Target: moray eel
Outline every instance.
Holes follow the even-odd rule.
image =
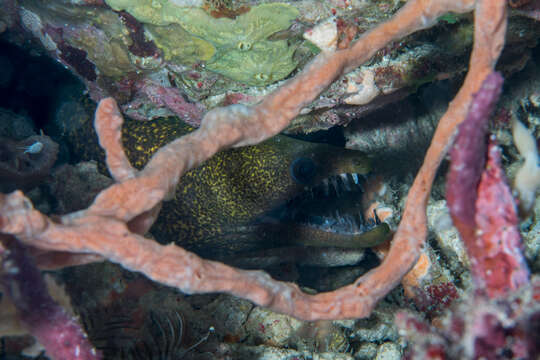
[[[279,135],[258,145],[223,151],[183,176],[173,199],[164,202],[160,215],[150,231],[160,243],[175,243],[201,255],[213,258],[222,258],[234,253],[292,245],[362,247],[372,246],[386,239],[389,231],[386,224],[380,224],[376,218],[365,220],[361,204],[362,183],[369,170],[369,163],[365,156],[355,151],[297,140],[286,136]],[[170,117],[143,122],[126,118],[123,128],[123,142],[127,156],[135,167],[142,168],[154,152],[172,140],[193,130],[176,118]],[[84,160],[100,158],[103,165],[103,153],[97,145],[97,139],[80,128],[68,135],[74,152]],[[88,131],[94,131],[89,124],[84,124]]]

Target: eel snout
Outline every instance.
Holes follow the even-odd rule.
[[[364,214],[366,208],[363,203],[367,178],[365,175],[356,173],[341,173],[343,174],[329,176],[313,186],[305,186],[302,192],[288,201],[273,212],[266,220],[271,219],[275,230],[270,232],[274,238],[284,239],[289,244],[332,247],[359,248],[372,247],[388,239],[389,229],[388,224],[382,223],[375,212],[366,218]]]

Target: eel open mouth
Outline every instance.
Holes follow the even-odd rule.
[[[281,222],[289,222],[309,226],[324,231],[351,235],[364,233],[379,225],[380,221],[375,213],[372,218],[365,219],[362,203],[364,191],[365,176],[360,174],[348,174],[343,173],[323,180],[318,184],[312,187],[305,187],[304,191],[286,203],[280,211],[279,217]]]
[[[279,243],[281,238],[288,245],[296,245],[326,247],[355,248],[365,248],[375,246],[387,240],[390,231],[387,224],[381,222],[375,212],[372,217],[366,218],[364,214],[365,209],[363,205],[364,185],[367,179],[364,175],[353,173],[342,173],[344,174],[330,176],[313,186],[305,186],[304,191],[288,201],[266,217],[265,222],[272,222],[275,226],[267,225],[265,229],[269,236]]]
[[[312,187],[306,186],[302,192],[273,211],[258,222],[259,234],[267,239],[266,243],[270,243],[274,246],[266,250],[251,252],[235,257],[233,264],[241,267],[254,268],[263,268],[286,262],[309,263],[313,257],[324,259],[321,261],[330,266],[350,265],[345,258],[348,251],[360,260],[363,249],[375,246],[389,239],[390,231],[388,224],[381,222],[376,213],[367,219],[364,215],[365,208],[362,203],[367,179],[364,175],[353,173],[345,173],[328,177]]]

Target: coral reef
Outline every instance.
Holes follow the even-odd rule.
[[[249,10],[228,4],[173,1],[135,2],[110,2],[46,3],[23,0],[16,13],[21,23],[10,24],[9,37],[14,27],[22,26],[48,53],[70,65],[85,81],[93,98],[100,99],[94,124],[113,183],[94,177],[104,187],[87,188],[97,196],[87,208],[74,210],[64,203],[57,204],[63,215],[47,215],[33,207],[28,195],[18,191],[0,195],[0,225],[3,268],[13,270],[10,255],[21,249],[31,252],[39,268],[58,268],[106,260],[111,261],[80,272],[93,275],[84,285],[71,280],[71,291],[90,313],[85,321],[92,341],[104,350],[113,342],[112,357],[184,356],[184,328],[195,327],[197,336],[190,342],[216,357],[253,357],[265,351],[275,357],[310,357],[310,350],[332,351],[331,358],[369,358],[399,358],[406,345],[398,339],[401,333],[412,339],[407,353],[425,358],[532,357],[537,356],[538,300],[538,277],[530,277],[520,245],[519,219],[512,193],[504,181],[499,148],[484,141],[488,119],[500,91],[502,78],[493,70],[498,59],[509,74],[524,65],[528,56],[515,56],[516,42],[508,41],[507,63],[501,54],[507,33],[507,2],[502,0],[410,0],[394,13],[389,1],[378,4],[387,19],[368,31],[356,31],[353,19],[322,22],[321,28],[309,31],[312,44],[299,44],[304,21],[311,22],[302,1],[292,11],[289,4],[250,4]],[[460,15],[440,16],[474,11],[474,32],[463,30],[458,36],[473,36],[473,46],[468,72],[458,92],[438,124],[422,164],[403,203],[400,225],[381,224],[379,214],[362,208],[362,221],[345,215],[332,218],[316,211],[324,208],[311,195],[324,192],[326,205],[337,202],[341,191],[352,198],[350,187],[364,184],[357,157],[319,145],[290,145],[300,151],[284,151],[290,139],[277,137],[298,115],[315,113],[335,124],[342,120],[332,108],[337,104],[350,106],[349,119],[364,107],[403,90],[404,95],[429,78],[430,71],[415,73],[401,59],[398,66],[353,70],[373,57],[376,61],[394,50],[400,40],[442,21],[462,25]],[[326,267],[335,264],[352,266],[346,276],[337,276],[327,285],[332,273],[316,284],[315,290],[271,278],[262,271],[243,270],[202,258],[188,250],[221,252],[224,262],[235,263],[224,250],[257,250],[223,229],[234,218],[251,235],[258,233],[267,247],[271,238],[298,235],[300,245],[326,246],[318,236],[332,227],[361,234],[374,251],[354,250],[348,263],[338,253],[320,251],[302,259],[304,266],[313,266],[312,259],[324,258]],[[254,54],[265,46],[282,46],[281,58],[295,66],[284,68],[284,78],[300,63],[304,68],[286,82],[273,84],[273,78],[260,77],[262,89],[236,92],[212,98],[207,91],[225,81],[217,65],[209,76],[206,72],[226,49]],[[440,238],[427,246],[428,222],[426,210],[437,172],[458,133],[448,177],[448,207],[467,251],[448,244],[443,233],[448,226],[430,224]],[[151,44],[150,33],[174,21],[188,35],[212,45],[198,53],[199,40],[188,50],[208,57],[201,62],[173,63],[176,56],[164,39]],[[173,226],[165,237],[169,238],[183,228],[169,205],[195,197],[188,209],[202,208],[191,217],[200,222],[184,236],[197,240],[218,239],[213,245],[184,243],[164,245],[150,238],[149,229],[159,239],[158,225]],[[232,19],[244,25],[256,22],[251,16],[272,6],[291,10],[278,27],[240,42],[230,41]],[[64,192],[80,191],[81,176],[95,176],[95,169],[65,167],[55,175],[73,177]],[[206,27],[226,34],[223,39],[194,28],[186,9],[212,23]],[[168,109],[199,128],[179,137],[182,124],[162,116],[161,109]],[[28,321],[27,326],[54,358],[57,344],[43,337],[38,323]],[[246,300],[215,300],[211,295],[191,298],[187,306],[177,289],[187,294],[226,293]],[[297,280],[301,275],[278,260],[274,265],[281,280]],[[137,104],[138,120],[123,119],[116,101],[104,96],[114,94],[124,110]],[[90,137],[77,125],[62,127],[76,143],[72,128],[93,151]],[[362,7],[356,2],[332,1],[334,14]],[[270,195],[249,184],[253,168],[263,171],[257,182],[270,189]],[[407,303],[422,314],[398,313],[396,320],[401,332],[392,324],[392,314]],[[98,312],[104,308],[118,310],[118,329]],[[244,181],[238,189],[221,186],[223,173]],[[78,330],[69,345],[81,343],[85,354],[96,355]],[[374,252],[384,259],[367,273],[356,263],[362,259],[376,263]],[[23,154],[40,154],[44,142],[34,142],[23,147]],[[55,327],[79,328],[69,316],[59,316]],[[471,265],[472,286],[455,270],[466,265]],[[219,326],[213,327],[208,309],[221,309]],[[38,270],[20,266],[19,277],[39,275]],[[526,157],[536,155],[534,145],[517,148]],[[286,257],[266,248],[261,259]],[[359,244],[330,235],[331,239],[356,249]],[[391,244],[379,244],[391,227],[394,235]],[[304,126],[301,119],[291,127],[308,131],[320,125]],[[456,253],[457,259],[438,259],[437,245],[444,255]],[[156,303],[175,311],[158,313],[151,309]],[[291,209],[295,201],[317,214]],[[362,275],[340,289],[334,287],[352,276]],[[512,112],[504,109],[495,119],[510,119]],[[326,88],[340,96],[318,98]],[[32,296],[5,291],[11,297],[22,295],[21,304]],[[232,171],[219,166],[229,156]],[[406,298],[397,291],[390,293],[401,281]],[[215,329],[219,340],[211,340],[207,329]],[[146,111],[147,99],[160,109]],[[105,288],[91,288],[91,283],[110,283]],[[384,134],[382,144],[393,139],[391,131]],[[264,162],[278,153],[276,165]],[[215,186],[198,193],[206,181]],[[124,337],[142,339],[140,347]],[[307,64],[308,50],[318,54]],[[40,295],[39,301],[50,305],[50,299]],[[284,206],[277,205],[292,195],[292,200]],[[275,224],[284,225],[283,231],[275,231]],[[364,198],[350,201],[356,207]],[[318,225],[306,232],[308,223]],[[80,14],[88,10],[91,20]],[[270,206],[258,213],[262,203]],[[315,160],[330,158],[323,165]],[[72,19],[73,26],[60,25]],[[91,200],[84,196],[79,206]]]
[[[389,252],[380,267],[358,280],[354,284],[331,293],[308,296],[301,294],[295,286],[281,284],[268,287],[270,279],[260,273],[238,271],[216,263],[207,263],[173,246],[163,247],[144,239],[135,233],[127,233],[126,222],[135,221],[130,227],[143,234],[155,219],[161,200],[171,196],[181,175],[226,146],[244,146],[260,142],[285,128],[292,118],[299,113],[305,103],[313,99],[341,73],[353,68],[367,59],[388,42],[425,26],[425,3],[411,1],[392,18],[364,36],[349,48],[330,53],[322,53],[297,76],[253,108],[237,105],[213,110],[207,113],[201,127],[196,131],[177,140],[160,149],[140,174],[131,166],[120,142],[120,130],[123,122],[112,99],[101,102],[96,114],[96,129],[100,137],[100,145],[106,149],[109,170],[118,183],[101,192],[89,208],[75,216],[65,215],[61,229],[33,208],[23,212],[12,211],[19,208],[26,201],[19,191],[3,197],[2,230],[23,237],[25,243],[34,244],[38,238],[39,247],[51,250],[96,252],[129,268],[143,270],[150,278],[178,287],[187,292],[225,290],[276,310],[307,319],[342,318],[367,315],[377,300],[388,292],[412,266],[419,256],[419,245],[424,241],[426,234],[425,206],[429,187],[435,176],[435,171],[443,157],[450,135],[460,122],[473,94],[490,71],[501,49],[506,22],[505,3],[496,6],[470,2],[456,3],[436,2],[429,8],[432,21],[449,10],[466,12],[476,7],[476,36],[483,39],[475,42],[472,54],[474,60],[463,86],[439,125],[422,167],[410,191],[405,212]],[[195,272],[201,277],[222,274],[219,280],[194,281],[190,275]],[[109,242],[107,236],[117,237],[120,232],[124,241]],[[29,221],[37,226],[30,231],[23,225]],[[86,232],[76,240],[72,236],[77,230]],[[62,231],[69,222],[76,230]],[[176,153],[186,154],[186,159],[168,155]],[[110,231],[109,235],[102,233],[104,227]],[[238,276],[244,277],[246,281],[238,281]],[[112,208],[116,216],[109,216]],[[54,235],[54,242],[46,241]],[[493,23],[493,17],[501,20]],[[421,19],[416,15],[423,12]],[[23,222],[20,216],[26,214]]]
[[[529,330],[536,326],[540,305],[537,301],[537,278],[530,282],[528,268],[521,250],[521,242],[518,226],[519,222],[516,205],[501,167],[501,149],[491,140],[490,144],[486,141],[488,124],[501,92],[503,79],[499,73],[493,72],[487,76],[473,98],[466,118],[459,127],[457,138],[451,152],[451,164],[447,179],[447,199],[450,213],[465,245],[470,262],[474,295],[464,301],[452,312],[448,312],[443,320],[444,327],[438,330],[406,313],[401,313],[396,320],[412,339],[418,340],[410,350],[410,356],[434,359],[463,357],[468,358],[535,358],[539,352],[534,345],[538,340],[537,335]],[[457,294],[452,285],[434,292],[427,288],[433,303],[441,305],[456,298]],[[419,342],[418,334],[425,338]]]
[[[500,150],[493,143],[488,148],[485,139],[488,122],[501,92],[502,78],[497,72],[488,76],[472,102],[467,119],[460,125],[458,137],[451,153],[451,167],[448,175],[447,192],[448,205],[455,225],[459,231],[471,258],[472,273],[477,287],[485,290],[489,297],[497,297],[517,289],[528,282],[528,270],[520,250],[521,243],[518,228],[517,210],[509,188],[505,183],[505,178],[500,166]],[[485,156],[488,152],[486,170],[484,172]]]
[[[166,89],[177,88],[177,99],[189,103],[203,103],[205,107],[212,108],[232,91],[257,98],[273,89],[260,86],[273,84],[289,76],[306,63],[319,51],[313,44],[301,40],[302,32],[313,27],[323,19],[335,16],[332,33],[337,36],[337,45],[344,46],[396,12],[402,3],[389,0],[379,5],[373,2],[342,1],[317,3],[307,0],[293,3],[251,3],[186,1],[144,1],[76,2],[55,0],[47,2],[3,0],[10,3],[0,15],[8,30],[7,37],[19,44],[31,39],[37,39],[46,53],[70,68],[82,78],[95,102],[111,95],[121,104],[124,111],[131,106],[138,108],[137,114],[144,119],[154,118],[156,107],[164,111],[162,104],[155,104],[141,94],[144,85],[150,81]],[[387,104],[402,99],[423,84],[442,79],[459,79],[466,70],[462,58],[467,56],[472,42],[473,26],[469,16],[453,16],[452,21],[442,18],[434,24],[430,32],[416,33],[384,46],[371,61],[354,70],[326,90],[321,98],[305,106],[302,115],[291,124],[289,131],[300,132],[327,129],[336,124],[346,124]],[[539,31],[532,21],[511,13],[506,49],[499,64],[510,73],[519,70],[530,57],[530,48],[536,43]],[[215,11],[227,14],[216,19]]]
[[[424,321],[415,314],[407,312],[399,312],[396,317],[396,323],[400,330],[411,342],[407,357],[411,359],[452,359],[456,358],[475,359],[481,358],[492,359],[536,359],[539,353],[538,344],[539,294],[538,277],[533,277],[530,284],[511,294],[501,301],[491,301],[484,297],[468,296],[460,301],[451,311],[446,313],[436,324],[432,325]]]
[[[292,5],[277,3],[263,4],[253,7],[249,11],[233,20],[227,18],[215,19],[201,8],[181,7],[169,1],[156,1],[151,4],[146,1],[130,1],[108,0],[107,4],[117,11],[122,10],[126,11],[143,24],[150,24],[149,30],[158,48],[163,49],[166,60],[176,60],[179,64],[193,63],[197,61],[205,61],[208,69],[238,81],[253,85],[265,85],[283,79],[297,66],[292,57],[295,47],[289,47],[284,40],[270,41],[266,39],[274,33],[287,29],[292,21],[298,16],[298,12]],[[163,27],[171,24],[177,24],[181,26],[174,28],[174,36],[170,37],[171,28]],[[192,46],[183,46],[187,43]]]

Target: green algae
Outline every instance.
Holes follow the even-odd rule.
[[[215,47],[206,41],[192,36],[179,25],[172,24],[166,27],[162,26],[146,25],[145,28],[151,34],[155,44],[159,48],[163,51],[164,58],[168,61],[185,64],[192,64],[198,61],[207,61],[211,59],[216,52]],[[182,43],[182,47],[177,45]]]
[[[289,4],[279,3],[262,4],[254,7],[248,12],[239,16],[235,19],[223,18],[215,19],[200,8],[179,7],[167,0],[106,0],[107,4],[116,10],[124,10],[146,25],[146,29],[152,36],[156,44],[164,53],[167,60],[175,63],[190,64],[199,61],[205,61],[208,69],[234,80],[256,86],[264,86],[284,78],[296,68],[297,64],[293,58],[295,47],[288,44],[286,40],[267,40],[271,35],[287,29],[291,23],[299,14],[298,10]]]
[[[172,23],[177,23],[177,19],[181,12],[187,12],[189,9],[178,7],[166,0],[106,0],[105,2],[112,8],[117,11],[126,11],[136,18],[138,21],[156,25],[168,25]]]
[[[217,47],[224,50],[229,49],[235,49],[247,52],[252,48],[255,43],[264,41],[271,35],[279,31],[287,29],[291,23],[299,14],[298,10],[290,5],[282,3],[272,3],[270,4],[264,4],[254,7],[248,12],[239,16],[235,19],[224,18],[216,19],[212,17],[201,9],[192,9],[179,19],[179,23],[189,32],[212,43]]]
[[[252,85],[260,86],[269,84],[284,78],[295,69],[297,63],[291,60],[295,49],[287,45],[285,41],[279,41],[273,42],[266,41],[256,43],[248,53],[240,50],[221,51],[206,64],[207,69],[219,73],[232,79]]]

